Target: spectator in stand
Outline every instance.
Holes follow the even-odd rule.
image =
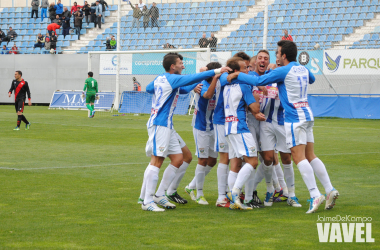
[[[7,41],[7,37],[5,33],[0,29],[0,43],[3,42]]]
[[[138,3],[137,5],[136,3],[134,7],[131,2],[129,2],[133,10],[133,16],[132,27],[133,29],[136,23],[136,28],[140,29],[140,23],[141,11],[138,7]]]
[[[52,33],[54,32],[55,35],[56,31],[56,30],[60,28],[60,25],[55,23],[52,23],[48,25],[47,28],[47,29],[49,33],[50,40],[52,40]]]
[[[108,36],[106,39],[106,44],[105,42],[106,48],[106,50],[111,50],[110,39]]]
[[[9,30],[7,35],[7,39],[8,43],[11,41],[12,41],[18,36],[16,32],[11,28],[13,27],[9,27]]]
[[[291,35],[289,33],[288,35],[288,30],[284,30],[284,35],[281,40],[286,40],[293,41],[293,39]]]
[[[40,4],[41,12],[41,22],[43,22],[43,20],[46,16],[47,18],[47,8],[49,7],[49,3],[48,0],[41,0],[41,6]]]
[[[39,48],[43,48],[45,44],[45,38],[40,32],[37,37],[36,42],[34,45],[34,48],[39,47]]]
[[[36,15],[35,20],[38,18],[38,12],[39,0],[32,0],[31,3],[32,8],[31,13],[31,18],[33,18],[35,12]]]
[[[74,25],[76,32],[76,33],[78,36],[78,40],[80,40],[80,35],[82,20],[84,17],[80,15],[80,12],[78,11],[76,12],[75,13]]]
[[[64,7],[64,10],[61,16],[61,17],[65,17],[66,20],[71,18],[72,14],[71,13],[73,12],[68,11],[67,7]]]
[[[56,10],[54,6],[54,5],[53,1],[52,4],[51,2],[48,10],[49,12],[49,17],[51,21],[52,24],[54,22],[52,21],[56,19]]]
[[[3,44],[3,47],[1,53],[2,54],[8,54],[8,49],[5,44],[4,46]]]
[[[135,77],[131,78],[133,79],[133,91],[141,91],[141,84],[137,81]]]
[[[89,17],[91,13],[91,8],[87,1],[85,1],[82,9],[84,13],[85,17],[85,19],[88,26],[90,22],[91,21]]]
[[[44,45],[45,50],[47,50],[46,52],[44,53],[49,53],[47,51],[49,51],[51,49],[50,46],[51,44],[49,35],[47,32],[45,39],[45,47]]]
[[[159,18],[159,10],[156,6],[156,4],[154,1],[150,10],[151,23],[152,27],[153,29],[153,27],[157,27],[159,28],[157,21]]]
[[[51,32],[50,41],[50,49],[52,49],[56,50],[57,37],[55,31],[53,31]]]
[[[111,40],[110,41],[110,45],[111,49],[116,49],[117,45],[117,43],[115,39],[116,38],[112,36]]]
[[[207,48],[207,47],[209,43],[209,42],[206,37],[206,35],[204,32],[201,39],[199,39],[198,45],[202,48]]]
[[[65,39],[65,36],[70,34],[70,22],[71,14],[67,9],[65,6],[66,12],[64,12],[62,17],[59,18],[60,22],[60,23],[62,26],[62,35],[63,35]]]
[[[214,35],[214,33],[211,33],[211,37],[209,39],[209,46],[212,52],[215,52],[216,50],[217,44],[217,40],[218,40]]]
[[[171,45],[168,43],[164,44],[162,47],[165,49],[169,49]]]
[[[11,49],[9,53],[10,54],[18,54],[18,47],[14,44]]]
[[[143,20],[144,32],[147,27],[148,27],[150,19],[150,11],[147,7],[145,4],[141,13],[143,17]]]
[[[96,15],[96,5],[97,4],[93,3],[91,5],[90,15],[91,13],[91,22],[93,22],[96,27],[97,20]]]
[[[100,4],[102,5],[103,15],[102,13],[102,17],[101,19],[103,25],[105,22],[104,15],[106,10],[109,8],[107,2],[104,0],[100,0]]]
[[[56,11],[56,14],[60,16],[61,18],[63,11],[63,3],[62,5],[61,0],[57,0],[59,1],[57,3],[54,7]]]
[[[75,16],[76,18],[75,13],[76,12],[80,9],[78,8],[80,8],[84,7],[82,6],[77,5],[77,2],[74,2],[74,4],[71,8],[71,14],[73,17],[75,21]]]
[[[60,21],[62,20],[60,16],[58,15],[56,15],[56,18],[51,22],[54,23],[61,25],[62,22]]]
[[[146,4],[141,1],[143,0],[139,0],[139,2],[138,6],[140,9],[140,11],[142,11],[144,6],[146,6]]]
[[[97,0],[96,3],[96,12],[95,14],[97,18],[97,20],[96,24],[97,24],[99,29],[101,29],[101,20],[103,13],[102,5],[101,5],[99,0]]]

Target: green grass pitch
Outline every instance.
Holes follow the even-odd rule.
[[[316,153],[326,164],[332,183],[341,193],[334,210],[326,211],[321,208],[316,214],[306,215],[308,192],[295,165],[296,193],[303,208],[292,208],[283,203],[276,203],[272,207],[250,211],[238,211],[215,207],[217,192],[216,168],[207,176],[204,191],[210,206],[202,206],[192,202],[183,189],[193,177],[197,159],[195,155],[180,186],[179,193],[190,201],[188,205],[178,205],[176,209],[158,214],[141,210],[137,203],[144,171],[149,161],[145,154],[145,146],[147,139],[146,123],[149,116],[113,116],[97,113],[94,119],[89,119],[84,111],[49,110],[45,107],[35,106],[25,108],[25,115],[32,124],[30,130],[25,131],[23,123],[20,131],[13,131],[17,117],[12,105],[2,105],[0,112],[0,249],[328,249],[335,247],[345,249],[379,249],[380,235],[380,120],[316,119],[314,130]],[[319,243],[316,223],[319,216],[337,216],[349,216],[372,217],[372,233],[375,243]],[[174,127],[194,153],[194,145],[190,116],[175,116]],[[265,186],[263,182],[258,189],[259,197],[264,198]],[[165,161],[160,177],[169,162]],[[320,191],[324,192],[322,185],[317,181]]]

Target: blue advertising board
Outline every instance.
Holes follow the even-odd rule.
[[[86,109],[86,100],[82,98],[82,91],[54,91],[52,99],[49,108],[57,108],[78,109],[82,109],[80,108]],[[114,92],[99,92],[97,95],[99,96],[99,100],[95,100],[94,106],[95,104],[95,109],[111,109],[114,100],[115,94]]]

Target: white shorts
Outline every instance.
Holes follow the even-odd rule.
[[[286,135],[284,126],[279,124],[275,122],[270,123],[268,122],[261,122],[260,125],[260,142],[261,150],[264,151],[270,151],[275,149],[276,150],[285,153],[291,153],[290,149],[287,147],[286,142]]]
[[[186,146],[186,144],[179,134],[175,131],[175,134],[177,138],[180,145],[180,147],[181,149]]]
[[[152,127],[148,128],[148,132],[149,138],[146,145],[146,154],[149,158],[151,155],[162,157],[166,157],[173,154],[182,154],[182,152],[178,138],[174,129],[170,129],[166,127],[153,125]]]
[[[195,142],[196,150],[196,154],[198,158],[207,158],[211,157],[213,158],[217,158],[218,154],[218,153],[214,151],[213,147],[215,139],[214,138],[214,132],[212,131],[203,131],[193,128],[193,133]]]
[[[253,137],[251,133],[242,133],[240,134],[230,134],[227,136],[227,140],[229,145],[229,159],[237,158],[241,158],[242,156],[253,157],[257,157],[257,151],[255,142]]]
[[[305,145],[309,142],[310,142],[314,143],[313,130],[314,121],[302,121],[304,122],[293,123],[289,123],[285,122],[286,142],[287,147],[290,148],[301,144]]]
[[[263,151],[261,150],[260,139],[260,123],[262,123],[254,118],[252,118],[248,120],[247,124],[250,131],[252,135],[254,140],[257,147],[257,151]]]
[[[224,153],[228,153],[229,151],[228,143],[226,139],[225,132],[225,126],[223,125],[214,124],[214,136],[215,140],[214,147],[214,151]]]

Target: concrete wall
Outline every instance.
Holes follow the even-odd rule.
[[[8,98],[7,93],[14,78],[14,73],[17,69],[22,71],[24,80],[28,81],[31,90],[32,102],[37,103],[50,103],[52,95],[55,90],[75,90],[82,89],[84,82],[87,77],[87,55],[74,54],[70,55],[10,55],[4,55],[0,56],[0,103],[10,103],[14,102],[13,98]]]

